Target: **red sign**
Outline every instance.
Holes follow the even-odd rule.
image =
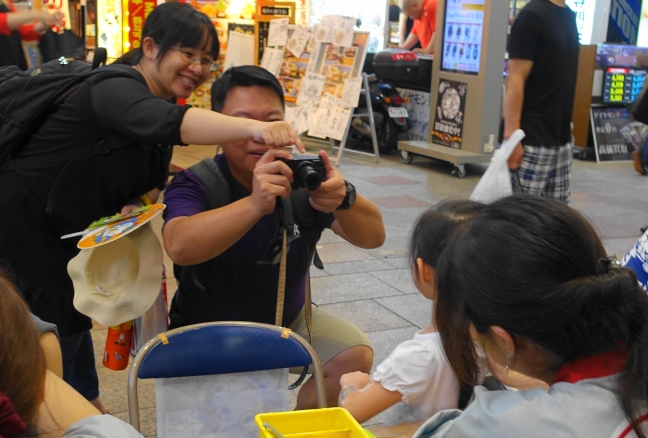
[[[128,0],[128,26],[129,28],[128,37],[131,49],[139,48],[141,46],[142,32],[144,26],[144,22],[150,13],[156,6],[156,0]]]

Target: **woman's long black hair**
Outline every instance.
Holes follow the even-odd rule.
[[[513,195],[489,205],[443,253],[438,267],[439,291],[435,316],[448,360],[462,382],[474,385],[477,368],[474,351],[462,351],[470,323],[483,335],[494,325],[499,325],[513,335],[526,338],[543,348],[556,360],[556,368],[571,361],[609,351],[625,349],[629,357],[620,376],[619,398],[621,406],[638,436],[645,438],[646,434],[634,422],[646,408],[648,397],[648,295],[638,286],[635,272],[609,263],[601,241],[591,224],[575,210],[557,201],[530,195]]]

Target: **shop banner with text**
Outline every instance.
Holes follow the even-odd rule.
[[[457,149],[461,149],[467,87],[466,83],[444,79],[440,79],[439,85],[437,103],[435,110],[434,123],[432,134],[432,142],[438,144],[451,147]]]
[[[130,44],[130,49],[138,48],[141,46],[142,32],[145,20],[155,7],[156,5],[156,0],[128,0],[128,25],[129,29],[128,36],[128,41]]]

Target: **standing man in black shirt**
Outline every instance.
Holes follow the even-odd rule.
[[[508,161],[513,177],[519,181],[514,190],[553,198],[569,204],[569,187],[572,161],[571,142],[571,120],[577,74],[579,39],[574,12],[566,6],[565,0],[532,0],[520,13],[512,27],[510,38],[509,63],[504,106],[504,139],[508,138],[516,129],[522,129],[526,135],[522,143],[515,148]]]

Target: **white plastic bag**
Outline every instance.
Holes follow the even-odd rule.
[[[131,350],[131,356],[135,357],[139,351],[147,342],[155,337],[159,334],[168,330],[168,314],[167,299],[166,276],[166,271],[163,265],[161,289],[157,298],[149,310],[142,316],[133,320]]]
[[[157,432],[158,438],[259,438],[259,431],[254,420],[255,415],[265,412],[279,412],[289,410],[288,368],[231,374],[161,379],[156,379]],[[176,360],[186,360],[181,357]]]
[[[469,200],[485,203],[490,203],[512,194],[511,179],[508,166],[507,161],[512,152],[517,145],[525,136],[524,132],[519,129],[512,133],[510,137],[502,143],[500,148],[495,151],[487,169],[470,196]]]

